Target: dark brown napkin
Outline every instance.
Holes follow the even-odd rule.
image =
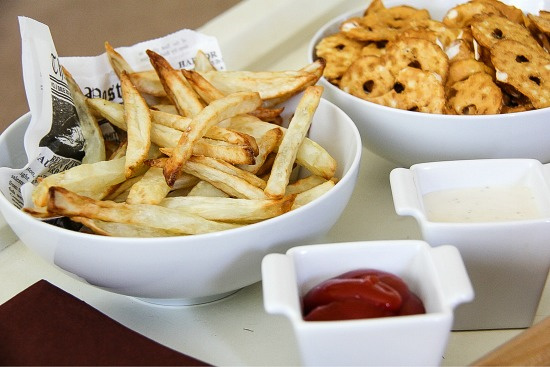
[[[206,363],[168,348],[120,324],[84,302],[44,280],[40,280],[0,306],[0,365],[165,365],[208,366]]]

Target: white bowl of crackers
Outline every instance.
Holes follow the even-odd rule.
[[[326,97],[344,110],[354,121],[359,128],[364,146],[373,152],[401,166],[432,161],[490,158],[530,158],[550,163],[550,126],[547,122],[550,118],[550,1],[523,2],[488,0],[451,0],[447,1],[409,0],[373,0],[367,7],[338,16],[321,28],[310,41],[309,54],[311,61],[322,57],[327,63],[321,83],[326,89]]]
[[[351,119],[338,107],[322,98],[323,88],[314,85],[318,78],[314,73],[295,89],[291,99],[285,90],[285,101],[275,107],[264,108],[262,94],[252,91],[219,91],[224,85],[207,83],[196,72],[186,71],[188,96],[170,96],[177,99],[176,106],[188,112],[179,102],[185,99],[202,102],[193,118],[178,114],[170,104],[150,108],[140,95],[146,94],[136,82],[139,73],[121,73],[124,104],[119,104],[100,99],[83,98],[77,88],[71,89],[81,120],[104,117],[118,130],[127,129],[127,144],[122,151],[116,149],[103,160],[96,159],[44,178],[34,185],[31,204],[20,209],[0,194],[0,211],[23,243],[57,267],[90,284],[109,291],[164,305],[184,305],[202,303],[221,298],[261,279],[261,259],[269,253],[283,252],[291,247],[316,241],[330,230],[346,207],[356,182],[362,149],[359,132]],[[8,127],[0,137],[0,147],[4,153],[0,158],[0,167],[20,168],[26,165],[23,137],[31,119],[28,113]],[[171,78],[169,91],[180,90],[183,72],[171,68],[160,55],[154,55],[160,78]],[[151,141],[136,145],[141,137],[132,135],[130,129],[138,121],[148,121]],[[210,75],[216,75],[232,84],[240,73],[211,70]],[[51,224],[67,218],[71,220],[72,230]],[[144,157],[136,155],[144,144],[149,144]],[[202,86],[200,99],[193,93],[198,93],[198,79]],[[66,74],[70,86],[75,82]],[[179,122],[180,127],[166,121]],[[245,157],[252,153],[253,161]]]

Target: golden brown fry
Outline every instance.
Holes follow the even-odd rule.
[[[134,72],[129,75],[132,81],[138,90],[142,93],[157,97],[166,97],[166,93],[160,80],[155,70],[149,70],[145,71],[139,72]]]
[[[196,55],[194,62],[194,70],[200,72],[204,72],[216,70],[216,69],[212,64],[206,54],[201,50],[199,50]]]
[[[45,219],[56,217],[56,215],[48,212],[47,207],[34,207],[32,208],[22,208],[23,212],[24,212],[34,217],[34,218]]]
[[[262,72],[242,71],[211,71],[200,74],[216,88],[224,94],[230,94],[239,91],[254,91],[258,92],[263,100],[268,100],[291,94],[295,94],[302,90],[306,84],[310,85],[317,76],[309,71],[266,71]]]
[[[122,93],[124,104],[124,119],[126,124],[127,138],[127,142],[125,171],[126,177],[131,177],[137,169],[141,167],[148,154],[151,144],[151,128],[152,124],[150,110],[145,100],[135,88],[125,71],[122,71],[120,77]]]
[[[168,103],[160,103],[151,106],[151,110],[156,111],[164,112],[180,116],[175,105]]]
[[[326,61],[323,59],[318,59],[313,62],[307,65],[298,71],[302,72],[306,72],[310,74],[310,78],[304,81],[304,83],[298,87],[286,93],[264,100],[263,106],[267,108],[271,108],[280,104],[286,101],[295,95],[301,92],[307,88],[307,87],[315,85],[320,78],[322,77],[324,69],[326,65]]]
[[[259,149],[256,140],[253,136],[239,132],[229,129],[223,128],[217,125],[214,125],[209,128],[205,135],[205,138],[227,142],[233,144],[245,146],[250,148],[253,152],[255,156],[259,153]]]
[[[256,173],[257,175],[266,181],[268,180],[269,176],[269,174],[273,165],[276,155],[276,153],[272,152],[267,157],[264,163],[258,170]]]
[[[191,157],[186,163],[183,168],[184,172],[194,175],[200,179],[208,182],[231,196],[238,198],[253,199],[265,199],[267,198],[263,190],[241,178],[201,163],[193,161],[195,157]]]
[[[126,201],[129,204],[158,204],[164,199],[171,189],[166,183],[164,179],[162,168],[150,167],[140,180],[135,183],[130,189]]]
[[[223,160],[232,164],[254,164],[255,160],[255,152],[251,147],[244,145],[238,145],[211,139],[203,138],[196,143],[193,149],[193,155],[198,156],[205,156]]]
[[[249,113],[249,114],[258,118],[263,121],[269,122],[273,122],[277,120],[280,116],[283,111],[284,111],[284,107],[276,108],[267,108],[261,107],[256,110]]]
[[[121,142],[115,150],[114,149],[112,153],[109,157],[108,160],[111,160],[124,157],[126,153],[127,145],[127,141],[125,140],[122,142]]]
[[[82,92],[70,73],[64,67],[63,69],[67,82],[76,110],[84,139],[84,149],[85,153],[82,162],[85,163],[92,163],[105,160],[106,155],[104,137],[94,114],[87,104],[86,101],[87,99]]]
[[[288,71],[237,71],[215,70],[203,71],[197,70],[208,82],[225,95],[240,91],[249,91],[258,92],[265,102],[264,107],[272,107],[281,102],[302,91],[308,86],[313,85],[319,80],[325,65],[325,61],[321,58],[311,63],[296,71],[292,70]],[[166,96],[166,93],[158,76],[154,71],[133,72],[130,77],[140,92],[156,96]]]
[[[182,69],[181,71],[190,84],[194,90],[206,103],[210,103],[215,100],[222,98],[226,95],[217,89],[209,82],[198,72],[190,70],[186,70]]]
[[[203,109],[198,115],[194,117],[188,130],[182,134],[180,139],[171,156],[166,163],[164,170],[164,174],[167,184],[171,187],[181,172],[182,167],[193,153],[193,147],[198,140],[203,137],[208,129],[221,121],[239,114],[243,114],[251,111],[257,108],[261,105],[261,100],[258,94],[254,92],[250,93],[242,92],[244,93],[235,93],[218,100],[214,101]]]
[[[46,177],[37,185],[32,194],[33,203],[37,207],[42,207],[46,206],[48,198],[48,189],[52,186],[58,186],[66,188],[79,194],[93,198],[100,199],[104,197],[106,189],[125,180],[124,168],[125,158],[118,158],[118,159],[107,161],[101,161],[90,164],[82,164],[62,172]]]
[[[290,210],[294,201],[294,196],[290,195],[278,200],[258,200],[242,199],[219,197],[204,197],[194,196],[167,198],[162,201],[160,205],[170,208],[180,209],[186,212],[198,215],[206,219],[225,222],[238,223],[252,223],[275,217],[284,214]]]
[[[224,97],[224,94],[215,87],[209,82],[198,72],[187,70],[182,70],[182,72],[190,83],[193,88],[202,99],[208,103]],[[275,121],[280,115],[285,108],[268,108],[260,107],[257,109],[250,112],[250,114],[259,118],[264,121],[269,121],[267,122]]]
[[[227,169],[222,170],[200,162],[200,156],[191,156],[183,168],[183,172],[192,175],[201,180],[211,183],[212,185],[233,197],[241,198],[260,199],[266,199],[266,196],[261,188],[249,182],[245,179],[234,174],[234,172],[227,172]],[[150,167],[155,167],[162,168],[166,165],[167,158],[159,158],[155,159],[151,159],[146,162]]]
[[[260,139],[258,143],[258,147],[259,151],[255,158],[255,163],[248,165],[240,165],[239,167],[246,171],[253,173],[257,173],[264,164],[266,160],[270,153],[274,151],[279,145],[282,139],[283,135],[282,129],[274,128],[267,131]]]
[[[239,225],[212,221],[177,209],[168,208],[157,205],[116,203],[109,201],[99,201],[82,196],[60,187],[50,187],[49,192],[49,198],[47,202],[48,211],[64,216],[73,217],[83,217],[111,222],[116,222],[143,226],[166,230],[179,234],[195,234],[215,232],[239,227]]]
[[[186,196],[192,196],[213,197],[229,197],[229,195],[211,184],[209,182],[200,180],[189,192]]]
[[[112,186],[109,194],[104,197],[103,200],[109,200],[117,202],[125,202],[131,188],[131,187],[143,177],[143,175],[139,175],[128,179],[117,185]]]
[[[293,204],[292,209],[293,210],[302,206],[314,200],[322,195],[327,192],[335,186],[335,182],[331,180],[327,181],[307,190],[297,194],[295,200]]]
[[[261,189],[264,189],[266,185],[266,182],[252,173],[241,169],[237,167],[222,160],[215,159],[210,157],[202,156],[194,156],[193,159],[194,162],[201,163],[224,172],[235,176],[240,178]]]
[[[299,179],[291,184],[287,185],[285,193],[287,194],[298,194],[308,190],[323,183],[327,181],[327,180],[319,176],[311,175],[304,178]]]
[[[93,219],[82,217],[71,217],[71,220],[82,224],[96,234],[100,235],[116,237],[135,237],[139,238],[162,237],[177,236],[178,234],[170,231],[141,225],[136,225],[123,223],[102,221],[97,219]]]
[[[105,45],[106,54],[111,65],[116,75],[120,78],[123,71],[129,74],[134,72],[131,67],[121,54],[116,51],[109,43],[110,42],[105,42],[104,47]]]
[[[286,187],[289,182],[290,176],[297,153],[308,131],[315,112],[320,101],[323,90],[323,86],[313,86],[306,89],[298,105],[277,152],[270,176],[264,191],[269,198],[280,198],[284,196]]]
[[[255,158],[253,150],[248,146],[232,144],[226,142],[203,138],[196,143],[193,149],[193,156],[204,156],[222,160],[232,164],[245,165],[254,164]],[[161,151],[168,156],[172,156],[174,149],[172,148],[161,148]]]
[[[150,59],[151,63],[156,71],[164,89],[167,95],[176,107],[179,113],[184,116],[192,117],[197,115],[204,107],[196,94],[188,85],[188,83],[185,79],[180,70],[175,69],[160,55],[151,50],[147,50],[146,52]]]

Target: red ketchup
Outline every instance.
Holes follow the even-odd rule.
[[[325,281],[311,289],[303,298],[303,313],[305,321],[323,321],[356,319],[421,314],[425,313],[425,308],[420,298],[410,291],[405,282],[399,277],[391,273],[373,269],[360,269],[345,273]]]

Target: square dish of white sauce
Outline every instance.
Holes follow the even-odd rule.
[[[474,302],[460,306],[456,309],[454,330],[464,330],[522,328],[531,326],[550,267],[550,166],[531,159],[482,159],[478,160],[448,161],[417,164],[407,168],[395,168],[390,175],[390,182],[396,213],[402,216],[411,216],[417,221],[424,240],[433,246],[451,244],[459,249],[474,287],[475,295]]]

